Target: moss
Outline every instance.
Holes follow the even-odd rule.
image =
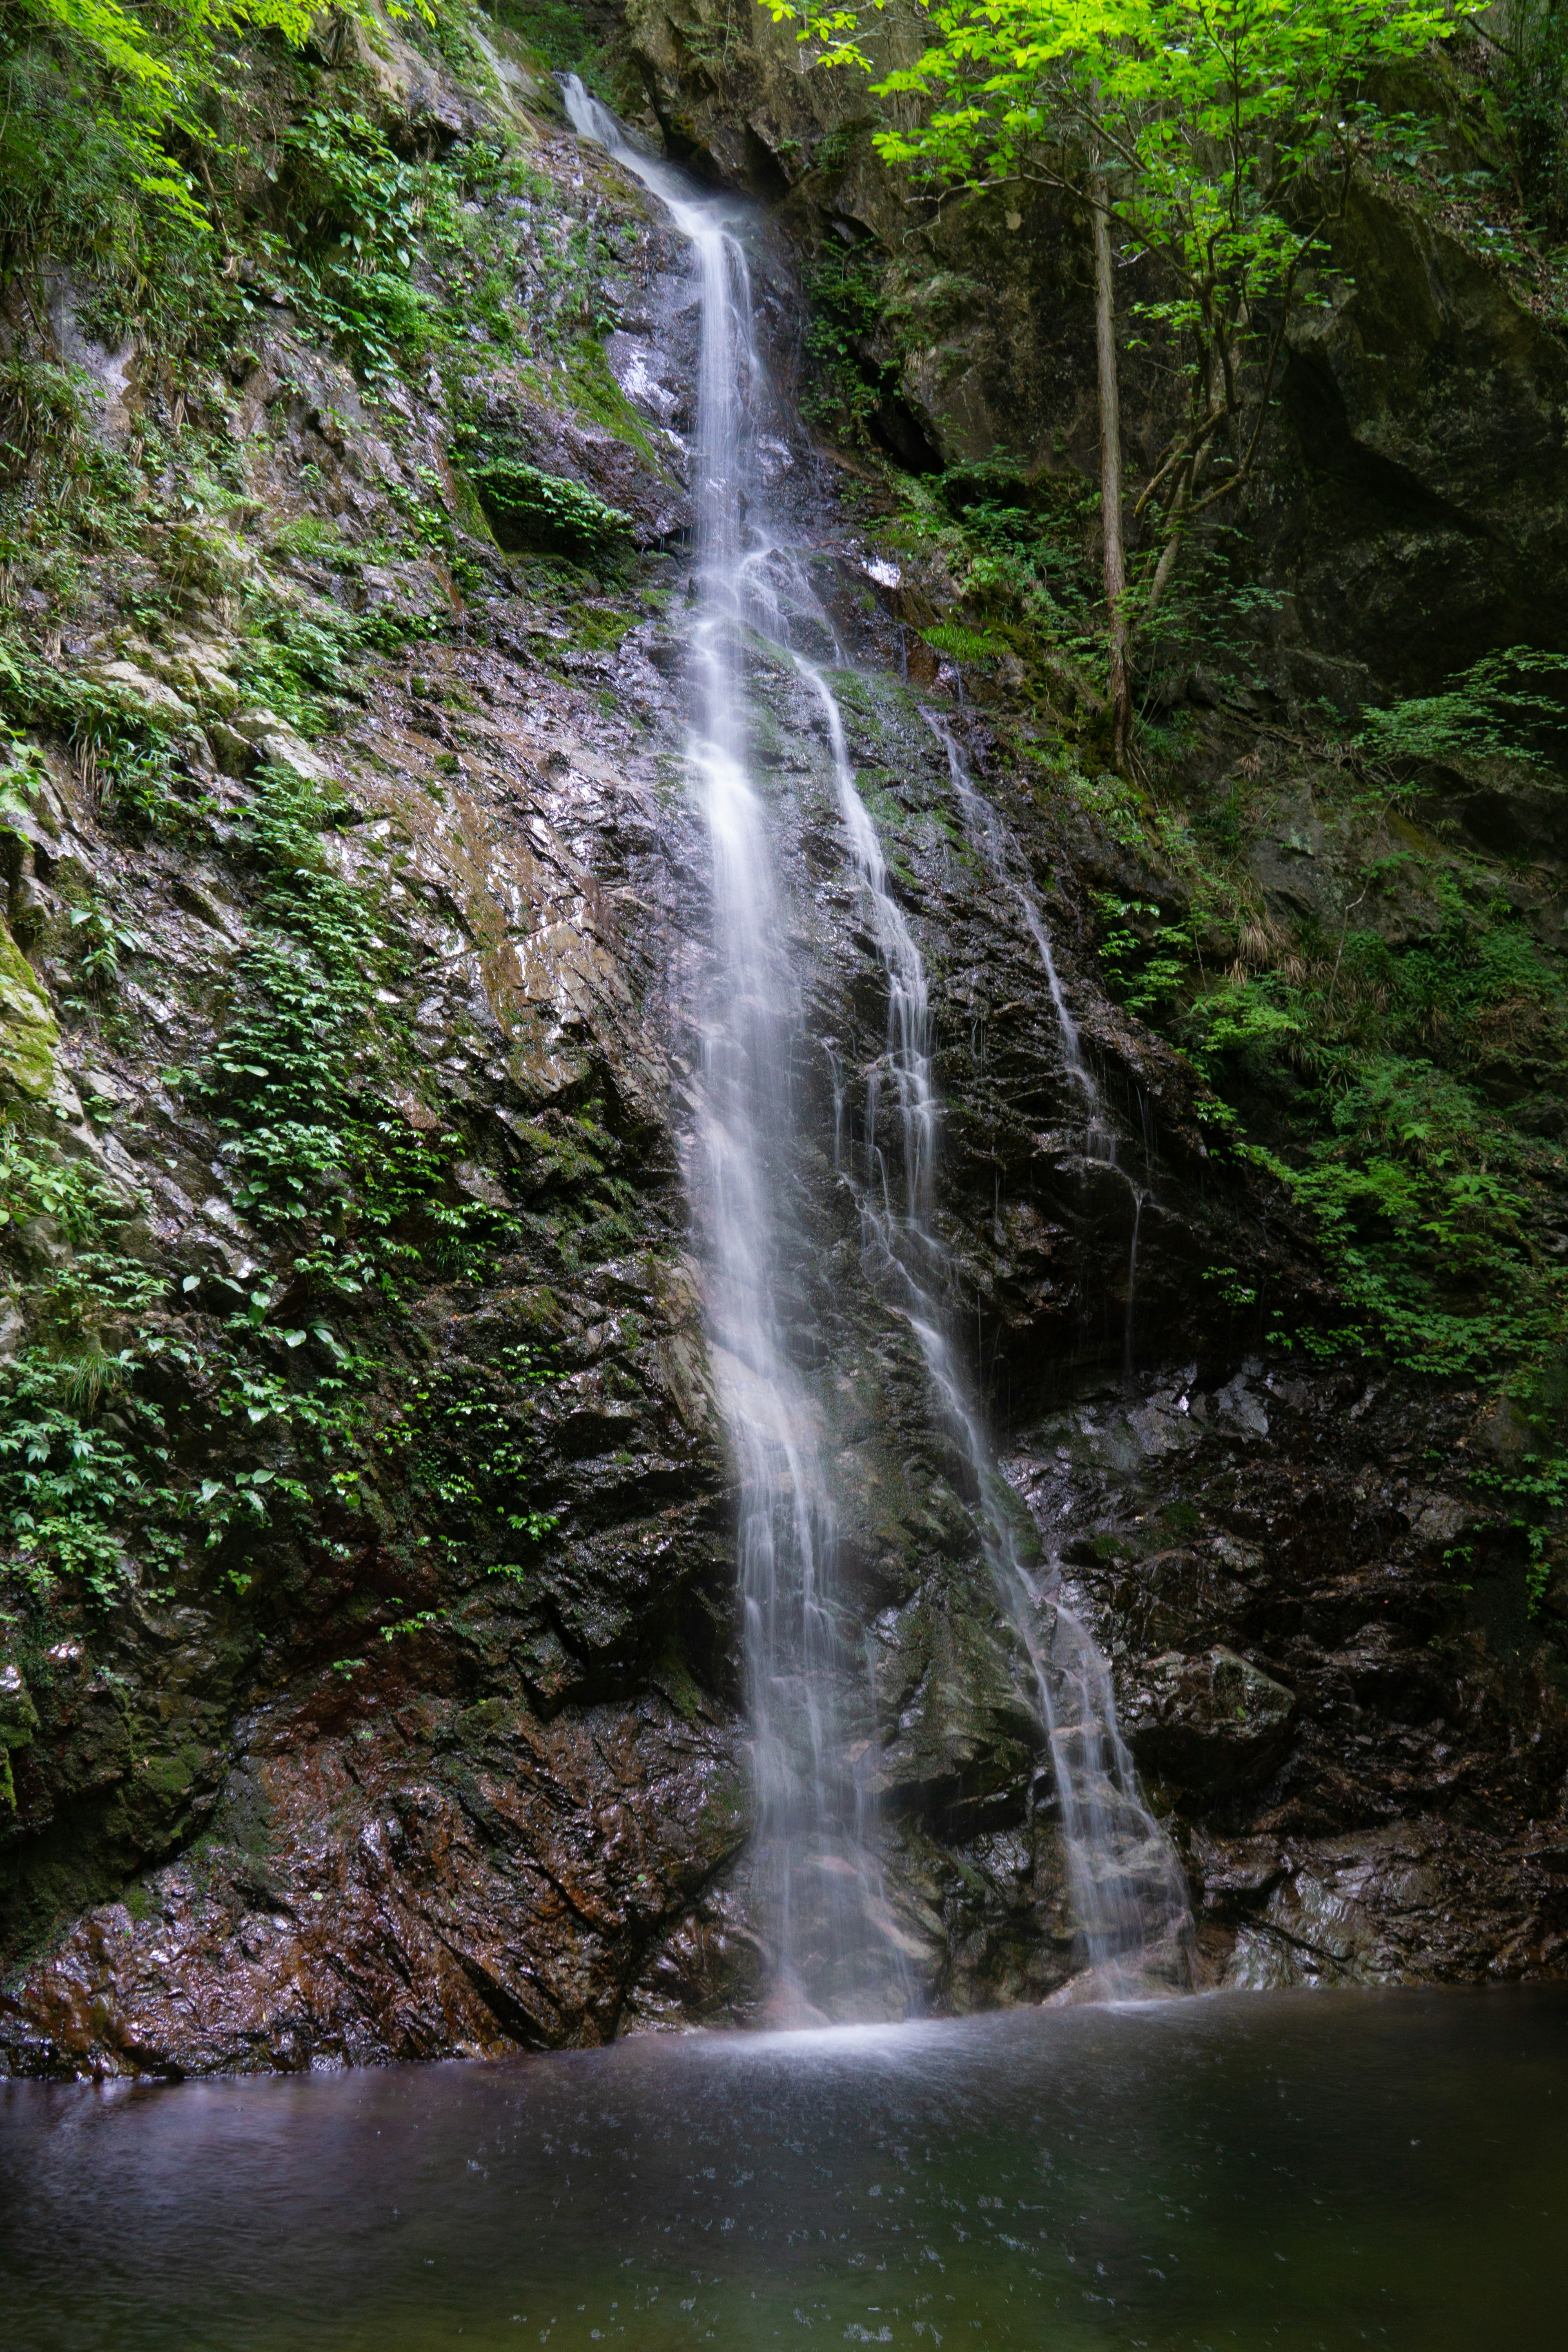
[[[500,547],[526,551],[559,552],[581,558],[596,554],[630,537],[631,519],[576,482],[551,475],[531,465],[504,455],[479,458],[469,463],[470,477]]]
[[[672,1637],[667,1644],[652,1677],[687,1723],[696,1723],[703,1714],[702,1696],[679,1642]]]
[[[497,544],[489,518],[481,498],[464,469],[453,465],[451,471],[456,495],[456,518],[460,527],[482,541]]]
[[[183,1797],[188,1792],[208,1762],[206,1751],[199,1747],[186,1745],[173,1754],[150,1759],[142,1766],[141,1778],[145,1787],[163,1797]]]
[[[642,418],[625,397],[612,370],[602,342],[586,336],[574,348],[565,368],[565,382],[572,404],[633,448],[661,475],[668,472],[668,457],[654,443]]]
[[[28,1102],[41,1102],[47,1098],[55,1082],[58,1032],[51,1006],[36,974],[17,947],[4,919],[0,917],[0,1095],[8,1090]]]
[[[1164,1507],[1159,1515],[1162,1525],[1173,1535],[1178,1538],[1189,1538],[1198,1533],[1202,1526],[1202,1515],[1191,1502],[1178,1500]]]
[[[571,635],[575,644],[585,650],[595,651],[612,650],[618,646],[630,629],[637,625],[641,616],[635,609],[582,603],[570,616]]]

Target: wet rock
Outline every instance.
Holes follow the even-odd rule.
[[[1178,1375],[1196,1441],[1186,1454],[1144,1468],[1133,1435],[1141,1406],[1130,1401],[1077,1409],[1041,1423],[1009,1459],[1009,1475],[1062,1551],[1072,1597],[1086,1608],[1111,1654],[1139,1760],[1165,1781],[1205,1920],[1205,1966],[1220,1976],[1235,1962],[1245,1982],[1484,1980],[1490,1969],[1548,1973],[1562,1965],[1563,1906],[1551,1865],[1513,1862],[1524,1824],[1562,1819],[1568,1725],[1539,1629],[1526,1618],[1504,1528],[1464,1489],[1461,1443],[1477,1439],[1473,1395],[1410,1392],[1339,1374],[1270,1371],[1255,1359],[1239,1374],[1246,1394],[1268,1402],[1266,1433],[1217,1409],[1219,1393],[1193,1364]],[[1246,1757],[1251,1701],[1261,1706],[1258,1747],[1234,1778],[1221,1765],[1230,1727]],[[1297,1912],[1349,1904],[1343,1946]],[[1229,1679],[1239,1717],[1215,1706],[1210,1675]],[[1463,1585],[1447,1564],[1457,1538],[1468,1551]],[[1182,1717],[1190,1704],[1206,1735],[1187,1744]],[[1444,1454],[1455,1465],[1451,1484],[1432,1472]],[[1410,1855],[1419,1856],[1420,1884],[1401,1874]],[[1556,1851],[1545,1828],[1529,1850]]]
[[[1306,1854],[1286,1853],[1256,1920],[1241,1928],[1222,1980],[1237,1989],[1437,1981],[1510,1981],[1559,1974],[1568,1958],[1568,1875],[1561,1846],[1468,1839],[1436,1822],[1417,1822],[1317,1844]]]
[[[169,1864],[82,1919],[64,1944],[0,1999],[0,2045],[16,2073],[108,2077],[226,2070],[293,2072],[315,2066],[603,2042],[616,2032],[640,1977],[668,1971],[661,1948],[674,1927],[690,1937],[692,1900],[744,1833],[737,1766],[721,1729],[657,1701],[565,1717],[546,1727],[499,1697],[469,1708],[426,1700],[384,1720],[365,1689],[331,1706],[330,1688],[271,1708],[241,1734],[225,1800],[199,1860]],[[338,1739],[322,1738],[321,1699],[342,1718]],[[704,1991],[721,1979],[729,1952],[711,1951]]]
[[[16,1801],[12,1759],[15,1752],[30,1745],[39,1727],[39,1717],[18,1666],[10,1658],[0,1658],[0,1813],[15,1811]]]
[[[1122,1696],[1123,1727],[1141,1767],[1162,1781],[1200,1798],[1222,1795],[1268,1778],[1288,1752],[1298,1704],[1295,1695],[1247,1660],[1226,1648],[1216,1647],[1194,1658],[1166,1652],[1148,1660]]]

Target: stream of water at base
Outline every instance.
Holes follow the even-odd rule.
[[[658,198],[693,249],[701,331],[692,482],[700,599],[692,660],[696,709],[689,756],[711,842],[714,982],[702,1013],[705,1047],[699,1213],[708,1247],[710,1347],[740,1475],[739,1563],[757,1810],[758,1917],[770,1959],[773,2016],[795,2022],[903,2014],[912,2000],[904,1942],[876,1859],[873,1716],[837,1590],[833,1503],[814,1435],[813,1403],[776,1310],[793,1131],[789,1064],[800,1008],[764,809],[749,771],[744,649],[749,629],[788,656],[822,715],[841,821],[888,990],[887,1048],[868,1075],[856,1183],[868,1271],[918,1341],[936,1406],[968,1460],[982,1549],[1027,1664],[1051,1765],[1070,1894],[1090,1988],[1119,1997],[1184,1981],[1189,1924],[1184,1883],[1168,1840],[1143,1801],[1118,1721],[1109,1669],[1089,1626],[1032,1568],[1021,1512],[998,1471],[982,1409],[952,1340],[952,1276],[932,1216],[938,1123],[927,971],[910,926],[889,890],[882,845],[858,787],[830,671],[843,653],[798,550],[773,524],[756,453],[763,434],[788,429],[758,348],[740,207],[635,146],[613,116],[568,77],[564,99],[575,130],[605,148]],[[1108,1137],[1036,899],[1014,886],[1039,955],[1093,1150]],[[1003,878],[1007,849],[943,720],[925,714],[945,747],[963,818]]]
[[[482,2352],[624,2345],[634,2352],[879,2344],[931,2352],[1548,2352],[1563,2342],[1563,2250],[1568,2231],[1568,1987],[1523,1990],[1231,1995],[1122,2008],[1032,2011],[948,2023],[640,2039],[604,2051],[509,2062],[118,2091],[0,2083],[0,2328],[15,2352]]]

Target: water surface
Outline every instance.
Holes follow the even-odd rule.
[[[1521,1990],[1226,1996],[1119,2011],[1027,2011],[951,2023],[635,2040],[608,2050],[512,2062],[127,2090],[0,2084],[0,2315],[15,2352],[208,2352],[309,2346],[331,2352],[420,2352],[436,2346],[581,2347],[881,2344],[1092,2352],[1107,2347],[1403,2347],[1405,2352],[1530,2352],[1562,2343],[1568,2164],[1568,1987]]]

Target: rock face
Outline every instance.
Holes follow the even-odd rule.
[[[374,72],[397,145],[521,126],[533,178],[485,213],[542,319],[565,266],[528,274],[542,219],[588,251],[596,341],[545,365],[493,345],[364,397],[349,367],[284,314],[206,397],[246,499],[177,557],[183,603],[154,626],[102,598],[55,652],[145,749],[106,789],[59,719],[33,721],[0,936],[0,1074],[44,1174],[5,1237],[0,1352],[33,1370],[69,1346],[123,1360],[93,1443],[142,1448],[139,1486],[91,1569],[42,1575],[36,1546],[8,1538],[0,1682],[0,2059],[41,2075],[288,2068],[601,2042],[616,2032],[754,2016],[764,1958],[748,1906],[748,1792],[726,1459],[703,1343],[701,1244],[685,1181],[707,920],[702,832],[682,789],[681,647],[696,330],[682,255],[630,184],[564,135],[524,64],[504,56],[481,97],[394,42]],[[920,562],[882,543],[877,501],[795,429],[780,435],[777,496],[813,520],[813,585],[856,667],[837,678],[855,767],[931,976],[942,1108],[939,1223],[1035,1571],[1098,1628],[1139,1764],[1189,1873],[1208,1983],[1480,1981],[1568,1966],[1561,1585],[1531,1617],[1514,1532],[1466,1476],[1521,1442],[1473,1390],[1269,1349],[1267,1318],[1320,1328],[1333,1298],[1301,1222],[1265,1172],[1211,1153],[1194,1069],[1110,996],[1093,956],[1093,894],[1156,888],[1103,805],[1003,755],[990,713],[928,645]],[[921,2000],[954,2011],[1049,1996],[1073,1972],[1073,1928],[1027,1667],[983,1565],[970,1474],[936,1412],[914,1335],[877,1290],[845,1169],[887,1036],[887,999],[844,847],[818,704],[790,665],[758,656],[756,736],[804,975],[787,1319],[811,1370],[856,1630],[872,1662],[889,1882]],[[1372,197],[1351,217],[1359,292],[1302,330],[1256,542],[1279,595],[1271,710],[1370,664],[1415,685],[1442,671],[1479,608],[1505,636],[1563,565],[1562,347],[1452,251]],[[1093,430],[1074,223],[1042,206],[1017,233],[983,210],[938,251],[876,430],[912,467],[1016,443],[1065,478]],[[637,4],[628,45],[670,143],[777,208],[754,258],[780,384],[795,380],[802,222],[885,236],[898,196],[762,21],[716,65],[709,19]],[[289,973],[319,991],[306,1058],[342,1085],[333,1135],[285,1213],[247,1152]],[[1264,911],[1344,927],[1367,837],[1323,820],[1306,781],[1252,852]],[[481,467],[526,465],[620,510],[629,544],[566,564],[495,544]],[[1049,933],[1107,1122],[1094,1151],[1030,919],[969,834],[931,709],[957,730]],[[172,414],[149,362],[103,359],[105,445]],[[1470,774],[1474,824],[1550,833],[1552,803]],[[279,648],[353,625],[353,660],[302,695]],[[113,910],[113,979],[82,973],[89,908]],[[261,650],[240,621],[265,598],[289,618]],[[79,1319],[104,1255],[121,1286]],[[1415,883],[1376,919],[1415,924]]]
[[[679,738],[656,567],[626,593],[578,572],[512,581],[494,543],[472,539],[467,598],[441,557],[366,558],[446,458],[439,383],[373,420],[347,370],[286,328],[253,355],[226,419],[265,519],[250,572],[299,606],[357,613],[393,653],[361,665],[352,714],[309,743],[255,692],[219,583],[174,634],[89,635],[79,657],[117,709],[192,729],[147,813],[103,805],[47,738],[26,776],[29,813],[6,837],[16,981],[4,1001],[13,1094],[59,1106],[32,1150],[111,1189],[110,1237],[174,1309],[126,1333],[163,1434],[165,1536],[145,1514],[129,1526],[102,1603],[36,1574],[0,1682],[0,1928],[8,1967],[0,2041],[21,2071],[284,2067],[606,2039],[637,2011],[655,2021],[722,1976],[743,1998],[752,1955],[705,1890],[745,1837],[744,1759],[732,1694],[725,1479],[688,1243],[658,917],[636,887],[666,821],[663,758]],[[223,1097],[184,1084],[267,999],[279,908],[254,833],[257,809],[301,809],[331,906],[374,909],[353,1051],[379,1144],[415,1185],[390,1211],[384,1307],[366,1317],[298,1265],[300,1242],[333,1234],[326,1196],[290,1231],[245,1202]],[[629,194],[596,177],[595,190],[637,268],[623,332],[671,377],[689,380],[682,265]],[[549,424],[535,390],[531,452],[639,512],[680,513],[639,420],[628,443],[566,410]],[[62,1035],[49,1001],[69,989],[70,906],[112,904],[124,944],[106,1019],[89,998]],[[44,1214],[5,1293],[10,1356],[48,1332],[51,1269],[70,1265],[73,1235]],[[294,1398],[339,1366],[348,1417],[300,1442]],[[583,159],[544,127],[542,161],[581,189]],[[500,370],[477,404],[504,426],[523,414]],[[256,1496],[248,1539],[225,1516],[235,1492]],[[226,1338],[249,1299],[258,1356]],[[212,1542],[179,1533],[206,1492]],[[353,1201],[367,1179],[344,1168],[326,1180]],[[430,1213],[460,1238],[432,1249]],[[345,1155],[363,1110],[340,1112]]]
[[[1229,1649],[1218,1647],[1196,1657],[1176,1651],[1159,1654],[1144,1664],[1137,1686],[1126,1692],[1122,1722],[1142,1769],[1188,1797],[1213,1799],[1267,1779],[1289,1749],[1297,1704],[1295,1694]]]
[[[1107,1396],[1076,1404],[1027,1432],[1008,1461],[1009,1474],[1061,1549],[1069,1590],[1107,1637],[1138,1761],[1184,1828],[1209,1961],[1226,1983],[1469,1981],[1561,1970],[1568,1955],[1568,1879],[1560,1836],[1536,1825],[1559,1816],[1568,1722],[1550,1650],[1529,1621],[1503,1517],[1432,1476],[1430,1452],[1456,1460],[1489,1444],[1471,1395],[1418,1396],[1341,1375],[1308,1377],[1250,1359],[1219,1385],[1195,1363],[1136,1400]]]

